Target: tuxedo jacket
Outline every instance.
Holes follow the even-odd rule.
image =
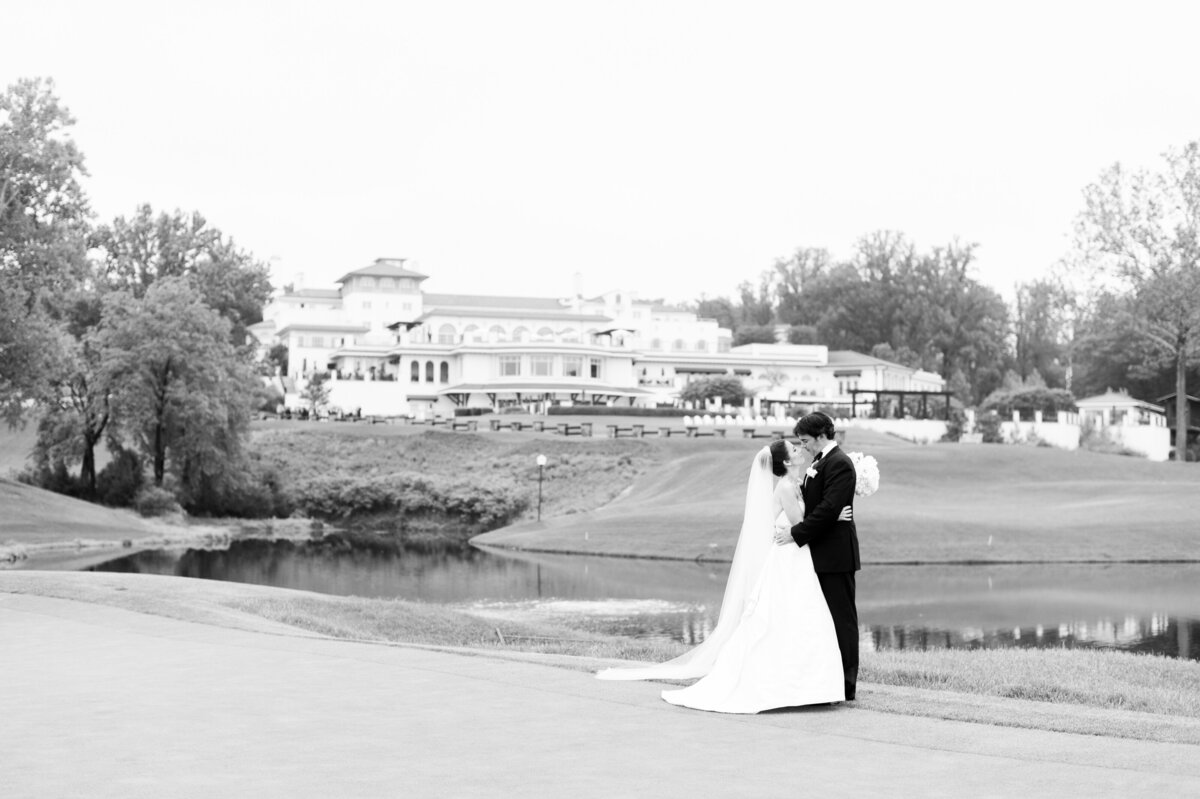
[[[853,572],[860,569],[859,545],[854,521],[838,521],[837,517],[845,506],[853,506],[857,476],[852,461],[839,445],[815,463],[816,476],[805,478],[801,488],[805,509],[805,518],[791,529],[791,535],[799,546],[808,545],[816,572]]]

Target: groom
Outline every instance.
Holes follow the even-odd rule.
[[[802,417],[795,426],[794,432],[801,446],[814,458],[801,487],[805,508],[804,520],[789,529],[785,527],[776,529],[776,543],[809,546],[814,567],[833,620],[844,670],[846,700],[854,701],[858,669],[858,623],[855,602],[855,572],[860,569],[859,548],[854,521],[838,521],[838,515],[844,507],[854,505],[856,474],[852,461],[837,445],[833,420],[824,413],[815,412]]]

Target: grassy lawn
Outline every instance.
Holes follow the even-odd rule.
[[[880,491],[855,503],[864,563],[1135,561],[1200,561],[1200,465],[1159,463],[1115,455],[1022,446],[941,444],[922,446],[868,431],[851,431],[844,447],[876,456],[882,473]],[[476,543],[521,549],[649,557],[730,559],[738,530],[749,463],[760,442],[737,440],[691,452],[675,450],[675,458],[654,466],[623,496],[598,512],[519,524],[477,537]]]
[[[1052,650],[945,651],[864,653],[858,707],[863,709],[1009,726],[1200,745],[1200,663],[1110,651]],[[678,654],[685,646],[602,636],[564,627],[523,623],[497,621],[440,606],[406,601],[339,597],[259,586],[146,575],[96,573],[0,572],[0,592],[40,595],[116,606],[135,611],[228,627],[278,633],[291,629],[351,640],[466,649],[485,656],[521,657],[581,671],[594,671],[617,660],[660,661]]]

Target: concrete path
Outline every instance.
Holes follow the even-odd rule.
[[[844,705],[746,716],[711,714],[675,708],[658,699],[661,684],[597,682],[587,673],[497,657],[331,640],[267,629],[253,632],[190,623],[92,604],[0,593],[0,797],[572,797],[889,797],[1192,796],[1200,794],[1200,747],[1107,739],[896,716]]]

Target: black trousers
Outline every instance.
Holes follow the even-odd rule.
[[[857,612],[855,602],[855,572],[818,572],[817,576],[832,617],[841,655],[844,672],[846,699],[851,700],[855,698],[859,661],[859,636]]]

